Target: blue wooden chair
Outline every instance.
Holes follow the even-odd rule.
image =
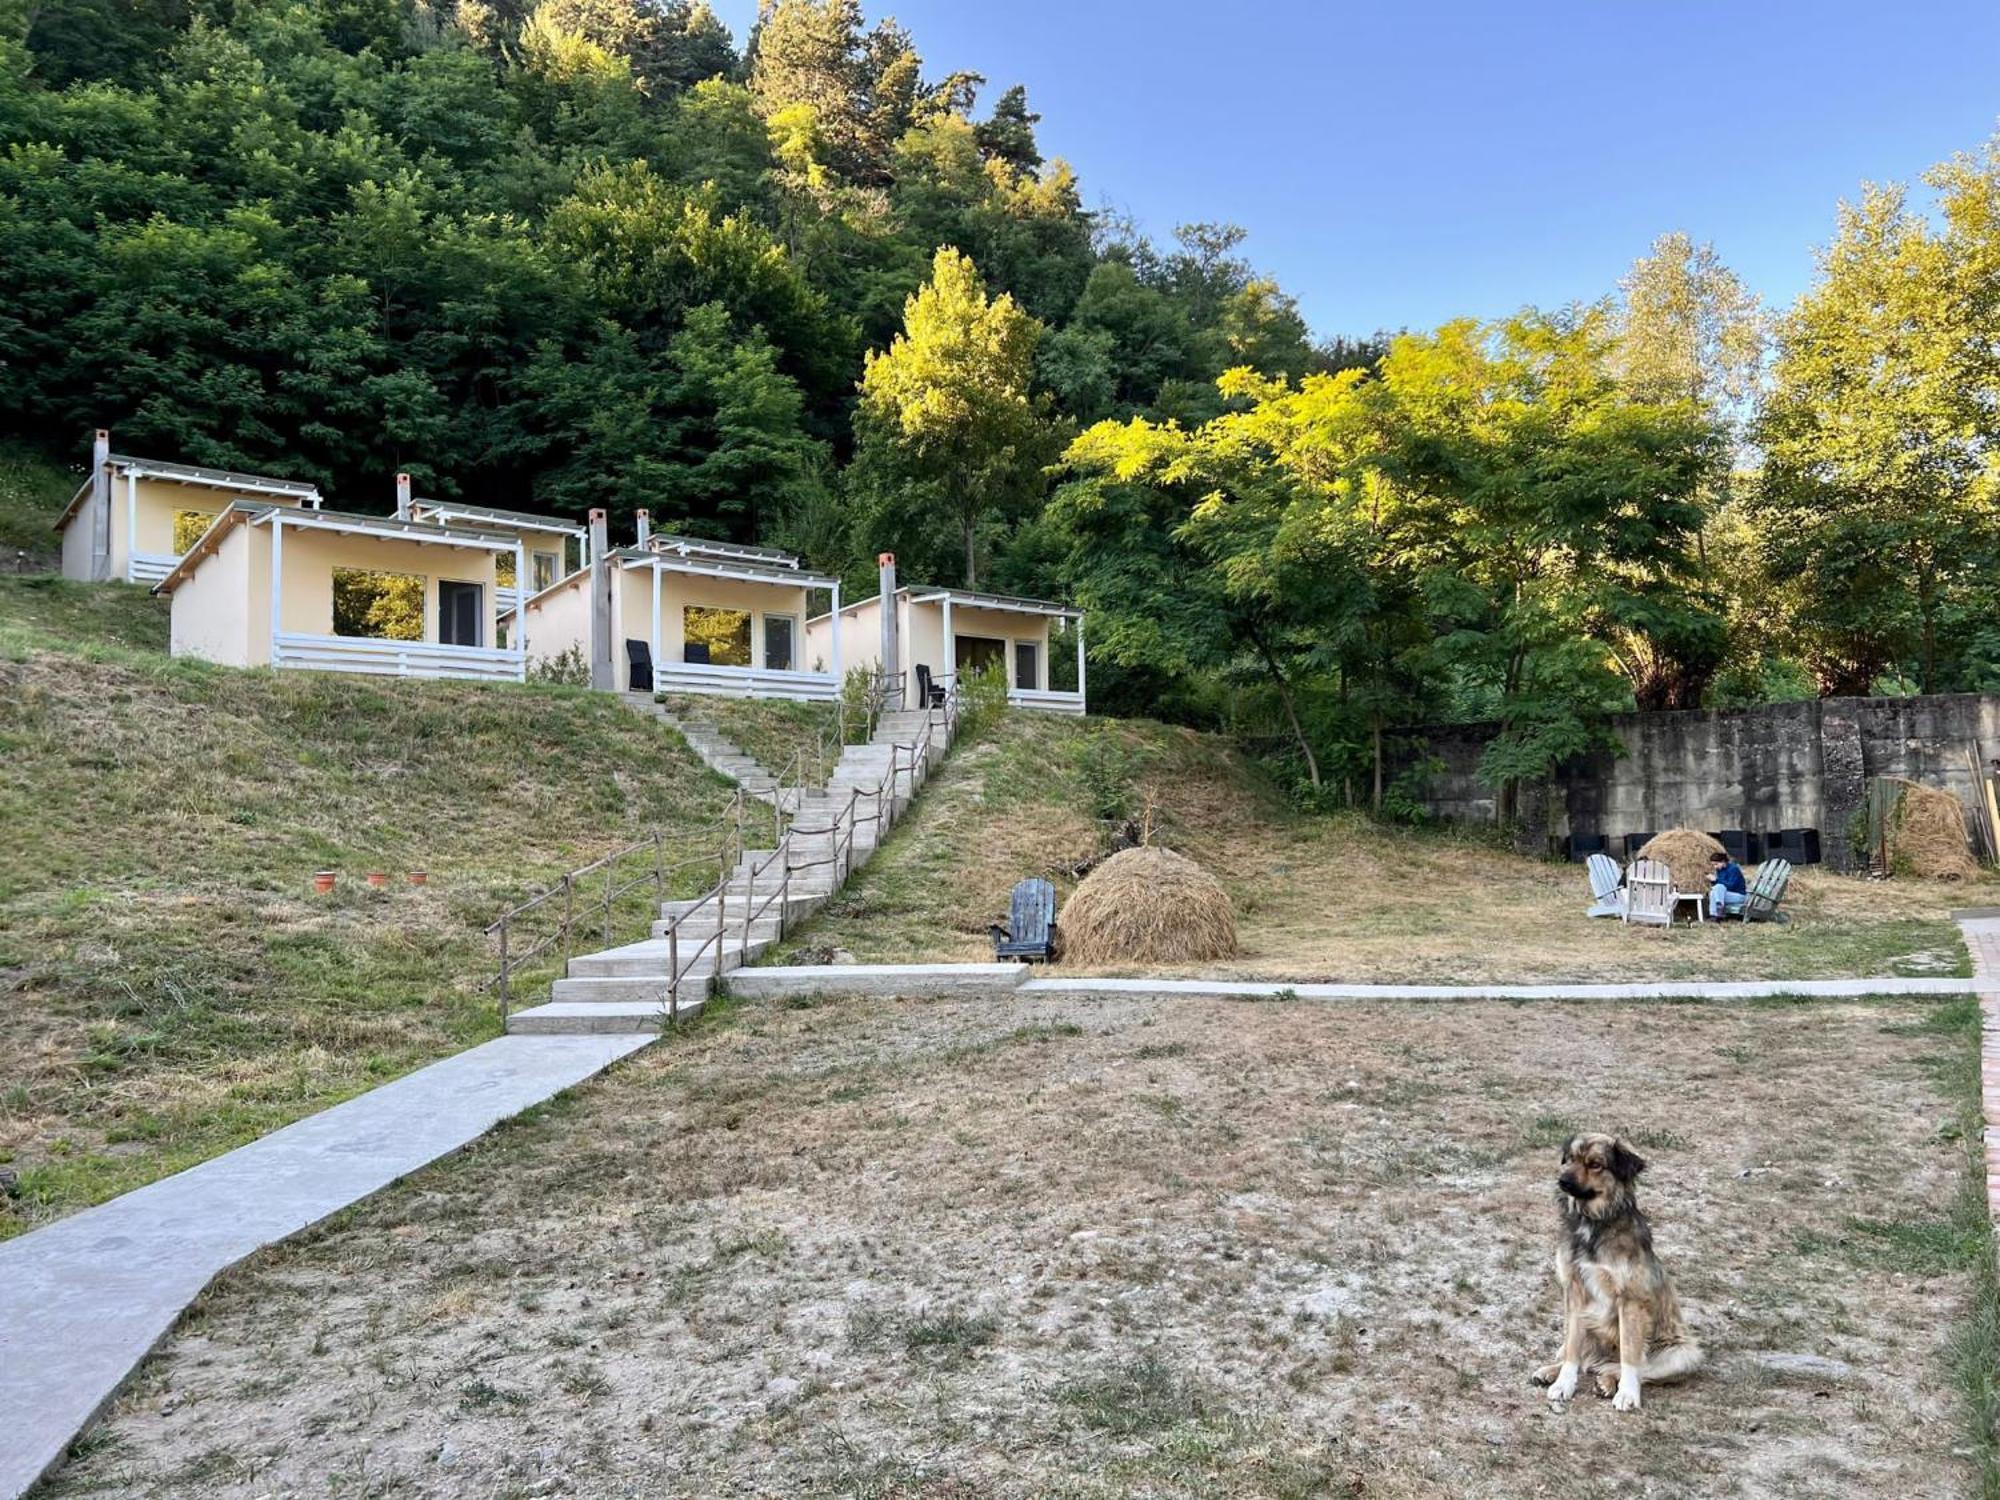
[[[1047,879],[1031,878],[1018,882],[1012,891],[1008,922],[990,925],[996,959],[1017,959],[1025,962],[1048,961],[1052,958],[1055,935],[1055,889]]]

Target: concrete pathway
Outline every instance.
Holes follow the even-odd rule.
[[[737,970],[728,977],[732,991],[742,996],[769,997],[848,994],[912,997],[978,992],[1081,996],[1098,995],[1265,999],[1286,995],[1304,1001],[1372,1001],[1748,999],[1787,996],[1832,999],[1877,995],[1956,996],[1979,992],[1981,979],[1919,978],[1712,982],[1708,981],[1613,984],[1476,984],[1440,985],[1343,984],[1273,981],[1134,978],[1056,975],[1015,963],[898,965],[768,966]],[[1996,921],[1996,953],[2000,953],[2000,921]]]
[[[2000,1225],[2000,914],[1987,908],[1955,914],[1972,957],[1974,969],[1982,986],[1979,996],[1982,1016],[1982,1111],[1985,1123],[1983,1136],[1987,1174],[1989,1209],[1996,1223]]]
[[[0,1245],[0,1500],[15,1500],[51,1468],[209,1282],[229,1266],[471,1142],[500,1121],[585,1080],[655,1040],[651,1035],[506,1037],[443,1060],[222,1156]]]

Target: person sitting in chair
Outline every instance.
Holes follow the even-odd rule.
[[[1746,901],[1747,887],[1742,868],[1725,852],[1717,851],[1710,856],[1712,883],[1709,895],[1709,914],[1712,920],[1720,920],[1726,915],[1741,915]]]

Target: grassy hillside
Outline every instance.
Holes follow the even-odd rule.
[[[12,833],[0,884],[0,1168],[19,1174],[14,1196],[0,1195],[0,1236],[189,1164],[496,1031],[482,927],[509,901],[612,846],[654,828],[693,830],[721,817],[732,788],[699,765],[674,733],[586,689],[391,681],[232,670],[166,659],[164,608],[140,589],[75,586],[44,578],[0,578],[0,824]],[[332,897],[312,894],[310,874],[327,867],[343,875]],[[370,891],[361,877],[372,868],[396,873],[389,890]],[[404,881],[415,868],[429,871],[428,887]]]
[[[83,474],[70,472],[21,446],[0,442],[0,570],[14,570],[24,566],[54,566],[59,551],[58,540],[51,527],[80,482]]]
[[[799,930],[794,951],[842,949],[867,962],[990,958],[986,925],[1004,913],[1012,882],[1027,875],[1048,875],[1066,900],[1077,869],[1126,824],[1151,826],[1153,840],[1191,855],[1221,879],[1235,901],[1242,957],[1201,971],[1325,981],[1594,980],[1653,978],[1788,978],[1969,972],[1961,938],[1945,913],[1968,899],[1963,888],[1908,881],[1869,883],[1815,871],[1800,872],[1788,898],[1791,926],[1681,928],[1667,934],[1582,918],[1589,896],[1581,867],[1519,857],[1479,832],[1388,828],[1357,816],[1309,817],[1299,814],[1221,740],[1154,724],[1013,713],[979,741],[961,746],[881,852],[820,919]]]

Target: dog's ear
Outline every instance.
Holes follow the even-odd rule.
[[[1630,1183],[1646,1169],[1647,1163],[1627,1146],[1621,1138],[1614,1141],[1608,1161],[1608,1166],[1614,1177],[1623,1182]]]

